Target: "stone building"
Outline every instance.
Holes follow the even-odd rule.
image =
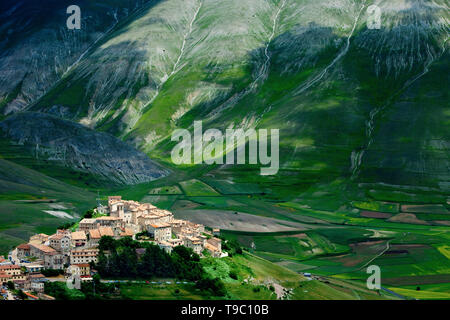
[[[75,231],[77,232],[72,232],[71,236],[72,242],[72,247],[81,247],[86,245],[87,241],[86,233],[83,231]]]
[[[70,258],[70,263],[71,265],[76,264],[81,264],[90,263],[91,261],[96,262],[97,262],[97,258],[99,250],[97,249],[92,248],[90,249],[76,249],[71,251]]]
[[[159,223],[157,224],[151,224],[147,225],[147,232],[153,237],[155,241],[166,241],[170,239],[172,234],[170,224],[164,223]]]
[[[49,237],[49,245],[56,250],[60,252],[65,252],[71,249],[71,235],[66,233],[60,233],[56,234]]]
[[[39,234],[37,234],[31,237],[30,236],[29,243],[41,244],[45,243],[48,239],[48,235],[41,233]]]
[[[79,223],[79,225],[78,230],[81,231],[88,232],[89,230],[96,229],[98,226],[97,220],[93,218],[83,218]]]
[[[29,257],[30,255],[30,245],[25,243],[18,246],[17,247],[17,257],[20,259],[25,259]]]
[[[22,273],[21,268],[20,266],[16,265],[1,265],[0,268],[0,272],[1,274],[5,274],[10,277],[9,278],[8,281],[12,281],[25,280],[26,278],[24,274]]]
[[[185,238],[184,239],[184,244],[187,248],[191,248],[194,252],[200,255],[203,249],[203,243],[201,239],[194,237],[187,237]]]

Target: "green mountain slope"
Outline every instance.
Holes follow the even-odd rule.
[[[159,3],[116,30],[35,106],[34,110],[53,113],[114,134],[153,156],[170,163],[170,135],[176,127],[191,128],[193,120],[204,120],[204,130],[209,127],[224,129],[231,126],[249,128],[277,128],[281,130],[282,170],[278,178],[292,177],[308,186],[341,178],[355,182],[429,187],[448,193],[448,130],[438,113],[446,114],[448,78],[443,78],[437,85],[434,74],[448,67],[447,42],[449,28],[447,2],[401,1],[377,1],[382,13],[380,30],[367,28],[369,1],[341,1],[331,4],[326,1],[205,1],[178,2],[174,0]],[[239,176],[240,168],[225,168],[235,175]],[[439,112],[427,105],[439,102]],[[425,93],[426,87],[433,87],[434,93]],[[398,119],[408,112],[404,120]]]
[[[83,0],[75,2],[81,9],[81,30],[69,30],[66,25],[66,21],[70,15],[66,13],[67,8],[75,3],[65,0],[25,1],[5,0],[0,5],[0,66],[0,109],[3,114],[9,114],[20,111],[40,98],[88,53],[92,46],[96,44],[115,26],[128,17],[132,13],[147,5],[148,0],[132,0],[128,1],[114,0]]]
[[[78,218],[87,210],[95,206],[95,194],[74,186],[59,181],[36,171],[0,158],[0,254],[5,254],[13,247],[28,240],[31,235],[42,232],[47,233],[53,232],[55,228],[67,222]]]

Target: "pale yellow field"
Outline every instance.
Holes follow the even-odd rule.
[[[450,259],[450,245],[439,245],[441,246],[437,246],[438,251],[442,254],[448,259]]]

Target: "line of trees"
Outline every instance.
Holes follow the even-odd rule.
[[[197,288],[211,295],[218,296],[222,296],[226,295],[226,290],[223,282],[219,279],[213,279],[208,276],[201,264],[199,255],[195,253],[192,249],[181,246],[174,247],[170,255],[165,251],[155,244],[135,241],[128,237],[116,240],[109,236],[105,236],[100,239],[98,261],[94,266],[102,277],[115,278],[140,278],[147,279],[155,277],[164,277],[195,281]]]
[[[205,273],[201,265],[199,255],[192,250],[183,246],[176,246],[170,255],[158,246],[150,243],[143,243],[135,241],[128,237],[118,240],[105,236],[100,239],[98,261],[94,266],[102,277],[125,278],[137,278],[168,277],[196,281],[205,277]]]
[[[195,286],[209,296],[225,296],[227,292],[223,283],[219,278],[209,278],[200,261],[200,257],[191,249],[181,246],[175,247],[170,255],[157,245],[135,241],[128,237],[116,240],[108,236],[103,236],[99,243],[99,253],[97,262],[90,265],[98,271],[98,275],[93,275],[93,282],[83,282],[80,290],[66,288],[65,282],[45,282],[45,292],[59,300],[108,299],[118,295],[119,287],[114,284],[100,283],[100,277],[115,278],[150,279],[156,277],[176,278],[182,280],[187,280],[196,282]]]

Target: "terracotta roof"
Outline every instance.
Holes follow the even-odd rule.
[[[162,216],[172,215],[172,212],[171,212],[167,210],[155,208],[151,208],[153,209],[150,209],[150,212],[157,215]]]
[[[48,235],[41,233],[40,234],[36,234],[30,237],[30,239],[39,239],[41,241],[43,239],[48,239]]]
[[[98,229],[101,236],[109,236],[113,237],[114,235],[114,233],[111,227],[99,227],[99,229]]]
[[[86,240],[86,236],[85,232],[81,231],[76,231],[78,232],[72,232],[72,239],[75,240]]]
[[[99,217],[95,220],[99,221],[97,220],[108,220],[112,221],[117,220],[123,220],[119,217],[104,216],[100,216],[102,217]]]
[[[217,245],[221,244],[221,239],[215,238],[211,238],[207,240],[208,243],[214,246],[219,246]]]
[[[20,266],[16,265],[0,265],[0,270],[15,269],[20,269]]]
[[[96,222],[96,219],[92,218],[85,218],[81,220],[80,223],[81,224],[92,224]]]
[[[21,245],[17,246],[18,249],[27,250],[31,249],[30,248],[30,245],[26,243],[22,244],[19,244]]]
[[[48,237],[48,235],[43,233],[38,233],[40,234],[36,234],[35,236]]]
[[[97,256],[99,251],[98,249],[80,249],[76,250],[71,250],[71,255],[79,257],[80,256]]]
[[[76,266],[81,267],[90,267],[90,265],[86,263],[82,264],[75,264]]]
[[[194,244],[198,244],[202,242],[199,238],[195,237],[191,237],[187,236],[189,237],[185,237]]]
[[[120,200],[123,198],[120,196],[108,196],[108,200]]]
[[[209,243],[206,243],[205,246],[205,248],[211,251],[219,251],[217,247],[214,246]]]
[[[24,294],[31,298],[38,300],[39,298],[38,297],[27,292],[23,292],[26,293]]]
[[[55,252],[57,251],[52,248],[48,246],[40,244],[31,244],[29,245],[37,249],[46,253],[57,253]]]
[[[140,219],[156,219],[160,218],[160,216],[152,214],[147,214],[143,215],[137,218]]]
[[[150,226],[152,226],[154,228],[163,228],[170,227],[170,224],[164,223],[157,223],[155,224],[150,224]]]
[[[42,274],[32,274],[31,273],[30,278],[44,278],[46,277]]]
[[[49,237],[50,240],[59,240],[65,237],[67,237],[67,234],[63,234],[61,233],[59,234],[55,234]]]
[[[91,229],[90,231],[89,229],[89,234],[91,239],[100,239],[101,237],[100,233],[98,229]]]
[[[125,228],[125,230],[121,232],[121,236],[125,237],[126,236],[133,236],[134,234],[133,230],[129,228]]]

